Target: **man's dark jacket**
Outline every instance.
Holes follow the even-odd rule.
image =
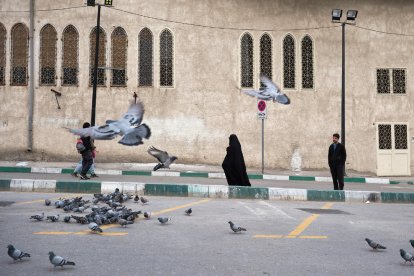
[[[334,151],[334,144],[331,144],[329,148],[328,157],[328,162],[330,167],[340,166],[344,166],[345,165],[346,157],[347,157],[345,148],[341,143],[337,143],[336,145],[336,149]]]

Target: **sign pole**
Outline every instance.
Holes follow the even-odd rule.
[[[264,173],[264,120],[262,117],[262,176]]]

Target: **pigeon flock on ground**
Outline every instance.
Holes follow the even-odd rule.
[[[414,263],[414,254],[408,252],[403,249],[400,249],[400,256],[404,259],[405,263],[407,262]],[[386,250],[387,248],[379,243],[372,240],[368,238],[365,239],[369,246],[374,250]],[[414,240],[410,240],[411,245],[414,249]]]

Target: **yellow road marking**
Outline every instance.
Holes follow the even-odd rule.
[[[312,214],[311,216],[307,218],[291,232],[287,235],[290,237],[296,237],[300,235],[314,220],[320,216],[319,214]],[[333,205],[333,203],[327,203],[320,209],[328,209],[332,207]]]
[[[39,235],[66,235],[76,233],[74,232],[62,232],[58,231],[60,232],[35,232],[32,234]]]

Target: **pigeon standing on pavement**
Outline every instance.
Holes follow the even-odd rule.
[[[49,258],[50,262],[55,266],[53,267],[59,266],[63,267],[65,265],[71,265],[75,266],[75,264],[74,262],[65,260],[63,257],[53,254],[55,253],[51,251],[49,253]]]
[[[52,203],[51,202],[49,199],[45,199],[45,205],[48,206]]]
[[[261,74],[260,79],[264,86],[265,86],[264,89],[258,90],[244,90],[243,92],[248,95],[252,97],[255,97],[262,100],[273,100],[273,102],[277,102],[286,105],[290,103],[290,99],[284,94],[280,91],[279,87],[274,83],[267,77]]]
[[[134,202],[137,203],[138,203],[140,199],[138,195],[137,194],[134,198]]]
[[[230,227],[233,232],[237,233],[241,233],[241,231],[247,231],[246,229],[241,227],[234,224],[234,223],[230,221],[228,222],[230,225]]]
[[[403,249],[400,249],[400,253],[401,257],[405,260],[405,263],[408,262],[412,263],[414,260],[414,256],[411,254],[407,252]]]
[[[365,239],[369,246],[375,250],[380,249],[386,249],[386,247],[376,242],[375,242],[368,238]]]
[[[125,227],[129,224],[133,224],[135,222],[131,221],[128,221],[124,219],[121,219],[117,222],[122,226],[120,227]]]
[[[153,171],[155,171],[161,168],[165,168],[169,169],[169,166],[178,158],[175,156],[171,156],[165,151],[160,150],[155,148],[156,147],[151,146],[147,151],[150,155],[156,158],[160,163],[157,164],[153,169]]]
[[[34,219],[38,221],[42,221],[44,217],[44,213],[43,211],[41,215],[37,214],[30,217],[30,219]]]
[[[410,240],[410,243],[413,248],[414,248],[414,240]]]
[[[31,257],[30,254],[20,251],[22,250],[16,249],[13,245],[9,245],[7,246],[8,250],[8,255],[15,260],[22,260],[23,257]]]
[[[151,212],[144,212],[144,216],[146,219],[150,219],[151,215]]]
[[[188,209],[186,209],[185,212],[187,215],[191,215],[192,213],[192,209],[190,208]]]
[[[102,233],[103,231],[98,225],[98,224],[94,222],[90,222],[88,226],[91,231],[94,232],[98,232]]]
[[[171,221],[171,217],[158,217],[158,221],[162,224],[164,224],[170,221]]]
[[[51,222],[55,222],[59,220],[59,216],[60,216],[58,213],[57,215],[49,216],[47,216],[47,220],[50,220]]]
[[[128,146],[134,146],[142,144],[143,137],[147,139],[151,136],[151,129],[145,124],[141,124],[145,110],[142,102],[138,102],[131,104],[127,112],[118,120],[107,120],[105,125],[79,129],[70,129],[69,131],[74,134],[83,137],[89,136],[95,140],[110,140],[119,135],[124,137],[117,143]]]
[[[148,203],[149,201],[149,200],[141,196],[141,198],[140,199],[143,205]]]
[[[63,219],[65,223],[69,223],[71,219],[71,217],[69,216],[65,216],[64,219]]]

